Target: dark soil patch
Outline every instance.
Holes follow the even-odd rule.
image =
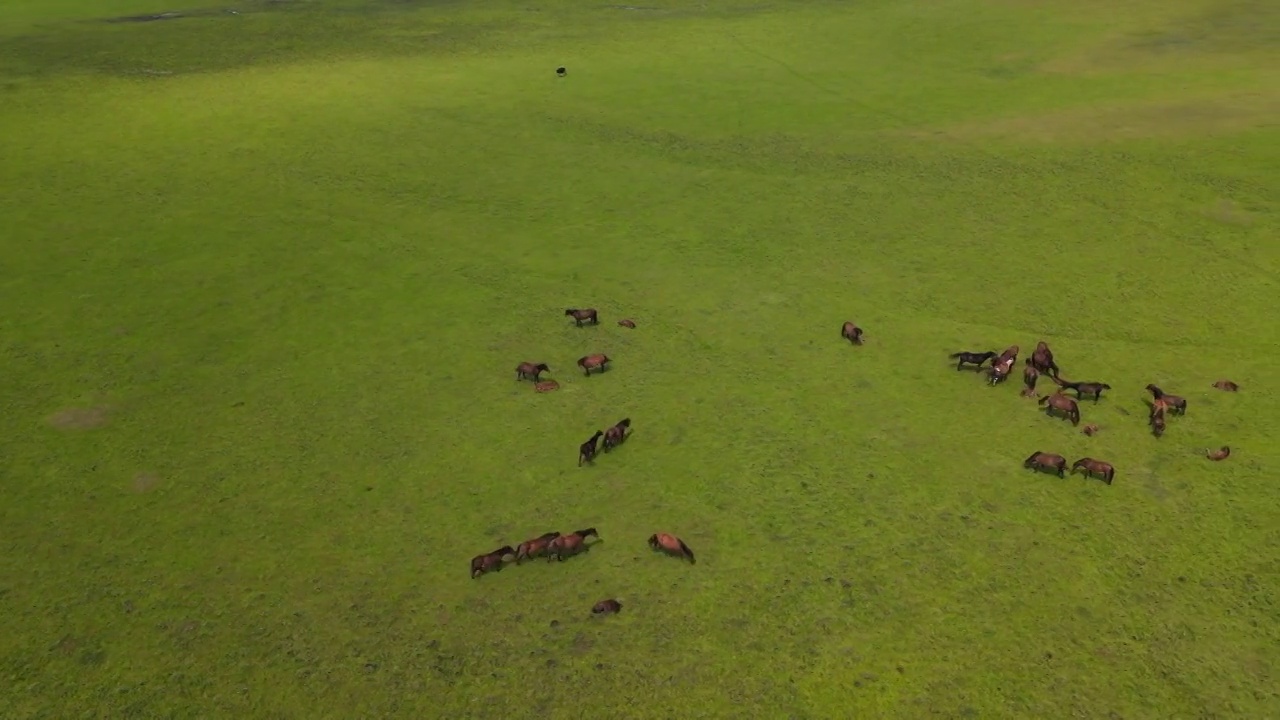
[[[181,18],[185,15],[175,12],[166,12],[164,13],[117,17],[105,19],[106,23],[132,23],[149,22]]]
[[[97,428],[105,425],[108,419],[108,409],[105,405],[85,408],[68,408],[57,412],[50,416],[48,420],[53,427],[62,430],[85,430]]]

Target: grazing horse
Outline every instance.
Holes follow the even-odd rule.
[[[1219,450],[1206,453],[1207,458],[1214,461],[1220,461],[1225,459],[1230,456],[1231,451],[1229,447],[1224,445]]]
[[[630,329],[635,329],[636,325],[634,321],[630,319],[623,319],[618,321],[617,325]]]
[[[1099,431],[1099,426],[1094,423],[1086,424],[1082,430],[1083,434],[1088,436],[1092,436]]]
[[[548,561],[555,560],[562,561],[566,558],[578,554],[587,550],[586,539],[589,535],[599,538],[597,530],[593,527],[574,532],[568,535],[562,535],[551,540],[548,549]]]
[[[1092,395],[1096,401],[1099,400],[1103,391],[1112,389],[1109,384],[1098,382],[1071,382],[1060,379],[1056,374],[1052,378],[1056,384],[1065,390],[1075,390],[1077,394],[1077,399],[1081,399],[1084,395]]]
[[[587,441],[580,445],[580,452],[578,464],[580,468],[585,463],[593,462],[594,458],[597,453],[597,444],[600,437],[604,434],[601,430],[597,432]]]
[[[1023,381],[1027,390],[1034,390],[1036,386],[1040,373],[1035,366],[1031,358],[1027,358],[1024,373]]]
[[[560,536],[559,531],[554,531],[545,533],[538,537],[526,541],[522,543],[517,547],[515,555],[517,564],[521,563],[524,560],[542,556],[546,553],[551,541],[555,538]]]
[[[613,614],[618,612],[622,609],[622,605],[617,599],[606,599],[595,604],[592,609],[592,613],[595,615]]]
[[[577,361],[577,365],[584,370],[584,372],[588,377],[593,370],[604,372],[607,363],[611,361],[607,355],[601,354],[592,354],[581,358]]]
[[[629,417],[618,422],[616,425],[609,428],[604,432],[603,447],[604,451],[607,452],[623,443],[627,437],[631,422]]]
[[[979,352],[962,352],[950,354],[949,359],[958,359],[956,367],[957,371],[963,369],[964,365],[969,364],[974,366],[975,370],[980,370],[983,363],[999,355],[995,351]]]
[[[1239,386],[1235,382],[1228,380],[1219,380],[1214,383],[1213,387],[1220,390],[1232,392],[1235,392],[1239,390]]]
[[[1162,402],[1158,401],[1153,403],[1151,412],[1149,418],[1149,422],[1155,437],[1160,438],[1164,433],[1166,428],[1165,411],[1166,406]]]
[[[1055,411],[1061,413],[1066,417],[1072,421],[1073,426],[1078,426],[1080,419],[1080,413],[1076,401],[1059,392],[1052,395],[1046,395],[1041,397],[1038,402],[1039,405],[1046,405],[1046,414],[1053,414]]]
[[[845,322],[842,327],[841,333],[841,337],[848,340],[853,344],[860,345],[862,342],[863,330],[855,325],[853,322]]]
[[[1115,468],[1109,463],[1088,457],[1077,460],[1071,467],[1072,474],[1078,469],[1084,469],[1086,476],[1091,476],[1097,475],[1102,478],[1106,484],[1111,485],[1115,474]]]
[[[486,573],[502,569],[504,557],[513,553],[513,549],[509,546],[504,546],[492,552],[474,557],[471,562],[471,578],[474,579]]]
[[[1151,392],[1156,401],[1161,401],[1172,410],[1180,414],[1185,414],[1187,405],[1187,401],[1182,397],[1165,393],[1158,387],[1153,384],[1148,384],[1145,389]]]
[[[516,380],[531,379],[539,383],[541,372],[550,372],[548,365],[544,363],[521,362],[516,369]]]
[[[1032,361],[1037,370],[1056,376],[1058,373],[1058,366],[1055,364],[1052,352],[1044,341],[1039,341],[1032,357]]]
[[[688,559],[691,565],[696,563],[694,555],[690,548],[678,537],[664,533],[656,533],[649,538],[648,543],[652,550],[660,550],[669,555]]]
[[[1065,477],[1067,462],[1061,455],[1036,451],[1029,456],[1024,462],[1024,468],[1032,469],[1038,472],[1044,470],[1056,470],[1059,477]]]
[[[586,322],[593,324],[598,324],[598,317],[597,310],[593,308],[583,309],[570,308],[565,310],[565,316],[569,316],[573,317],[578,327],[580,327]]]

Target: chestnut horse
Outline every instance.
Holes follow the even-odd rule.
[[[1239,386],[1235,382],[1228,380],[1219,380],[1214,383],[1213,387],[1220,390],[1232,392],[1235,392],[1239,390]]]
[[[1091,436],[1095,434],[1099,431],[1099,426],[1094,423],[1090,423],[1085,425],[1082,429],[1082,433],[1088,436]]]
[[[548,365],[544,363],[521,362],[516,369],[516,380],[531,379],[536,382],[540,381],[540,372],[550,372]]]
[[[656,533],[649,538],[648,543],[652,550],[660,550],[669,555],[688,559],[691,565],[696,563],[693,552],[682,540],[675,536],[664,533]]]
[[[1219,450],[1206,453],[1207,458],[1214,461],[1220,461],[1230,457],[1231,451],[1229,447],[1224,445]]]
[[[586,322],[593,324],[598,324],[598,315],[597,310],[593,308],[583,309],[570,308],[565,310],[565,316],[571,316],[575,321],[577,326],[580,327]]]
[[[589,377],[592,371],[604,372],[607,363],[611,361],[607,355],[601,354],[592,354],[581,358],[577,361],[577,365],[584,370],[585,375]]]
[[[1055,411],[1061,413],[1066,417],[1072,421],[1073,426],[1078,426],[1080,419],[1080,413],[1076,401],[1059,392],[1052,395],[1042,396],[1037,403],[1041,405],[1046,405],[1046,414],[1053,414]]]
[[[505,556],[513,554],[513,549],[509,546],[504,546],[492,552],[474,557],[471,562],[471,578],[474,579],[486,573],[502,569]]]
[[[1056,384],[1065,390],[1075,390],[1077,394],[1077,399],[1081,399],[1084,395],[1092,395],[1096,401],[1099,400],[1103,391],[1112,389],[1109,384],[1098,382],[1072,382],[1066,381],[1055,375],[1052,378]]]
[[[604,452],[607,452],[623,443],[627,437],[631,422],[629,417],[620,421],[614,426],[607,429],[604,434],[603,445]]]
[[[860,345],[862,342],[863,330],[851,322],[845,322],[842,327],[841,337],[848,340],[853,344]]]
[[[1077,460],[1071,467],[1072,474],[1078,469],[1084,469],[1086,476],[1091,476],[1096,475],[1100,477],[1109,485],[1111,485],[1115,474],[1115,468],[1109,463],[1088,457]]]
[[[588,547],[585,542],[587,537],[592,536],[599,538],[597,530],[593,527],[574,532],[568,535],[562,535],[551,540],[547,550],[548,556],[548,561],[555,560],[562,561],[566,558],[586,551]]]
[[[561,536],[558,531],[544,533],[540,536],[524,542],[517,547],[515,555],[517,564],[524,560],[542,556],[546,553],[551,541],[555,538]]]
[[[958,359],[956,370],[959,371],[967,364],[973,365],[978,371],[986,361],[996,357],[998,355],[995,351],[979,352],[962,352],[950,354],[949,359]]]
[[[1031,454],[1024,462],[1024,468],[1032,469],[1038,472],[1045,470],[1056,470],[1059,477],[1065,477],[1067,461],[1060,455],[1038,451]]]
[[[617,325],[630,329],[635,329],[636,325],[634,321],[630,319],[623,319],[618,321]]]
[[[1161,401],[1172,410],[1180,414],[1185,414],[1187,406],[1187,401],[1183,398],[1179,396],[1164,393],[1161,389],[1153,384],[1148,384],[1145,389],[1151,392],[1155,401]]]
[[[1058,375],[1058,367],[1055,363],[1052,351],[1048,347],[1047,343],[1040,341],[1032,355],[1032,362],[1036,369],[1042,372],[1048,373],[1054,376]]]
[[[596,431],[596,433],[587,441],[580,445],[580,453],[578,465],[580,468],[584,463],[592,463],[597,453],[597,445],[600,437],[605,434],[601,431]]]

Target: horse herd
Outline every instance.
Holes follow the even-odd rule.
[[[475,556],[471,561],[470,569],[472,579],[500,570],[513,560],[517,565],[526,560],[545,557],[550,561],[562,561],[590,549],[589,537],[601,541],[597,530],[592,527],[565,534],[556,531],[548,532],[520,543],[515,549],[507,544],[490,552]],[[603,449],[606,453],[622,444],[630,435],[631,418],[625,418],[605,430],[598,430],[585,442],[579,446],[578,465],[594,463],[603,437]],[[666,533],[655,533],[647,539],[650,549],[696,563],[694,553],[682,539]],[[519,363],[515,371],[517,381],[532,380],[540,393],[558,388],[554,380],[547,381],[541,380],[541,373],[551,371],[546,363],[526,362]],[[605,354],[592,354],[580,358],[577,363],[588,378],[593,371],[603,372],[610,359]],[[564,316],[573,318],[577,327],[599,324],[598,310],[571,308],[565,310]],[[622,608],[621,602],[612,598],[597,602],[592,609],[593,614],[600,615],[618,613]],[[637,326],[630,318],[618,321],[618,326],[633,329]]]
[[[1035,350],[1024,362],[1022,397],[1038,397],[1037,404],[1045,407],[1046,414],[1064,417],[1077,427],[1082,419],[1078,402],[1089,396],[1095,403],[1101,400],[1104,391],[1113,389],[1108,383],[1096,381],[1073,382],[1060,378],[1060,370],[1047,343],[1039,341]],[[1007,380],[1017,360],[1019,347],[1014,344],[1001,353],[964,351],[950,354],[949,359],[957,360],[956,371],[962,370],[967,365],[980,372],[986,362],[991,361],[986,370],[989,384],[995,386]],[[1158,439],[1166,431],[1166,415],[1185,415],[1188,406],[1185,398],[1167,393],[1153,383],[1144,388],[1153,396],[1149,404],[1148,422],[1152,432]],[[1047,470],[1063,477],[1068,472],[1066,459],[1057,454],[1037,451],[1024,460],[1023,467],[1038,471]],[[1087,457],[1072,463],[1070,473],[1082,469],[1086,476],[1098,476],[1110,485],[1115,477],[1115,468],[1108,462]],[[1058,387],[1052,394],[1038,395],[1036,388],[1040,376],[1047,376]],[[1206,452],[1206,458],[1217,461],[1229,457],[1231,448],[1224,446],[1218,450]],[[1212,384],[1215,389],[1232,392],[1238,391],[1240,386],[1229,380],[1220,380]],[[1096,424],[1090,423],[1083,428],[1084,433],[1091,436],[1100,429]],[[847,338],[851,323],[845,323],[841,336]],[[1067,391],[1075,391],[1075,398],[1068,396]]]

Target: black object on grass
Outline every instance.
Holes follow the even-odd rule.
[[[557,76],[564,77],[567,73],[566,67],[557,67],[556,72]]]

